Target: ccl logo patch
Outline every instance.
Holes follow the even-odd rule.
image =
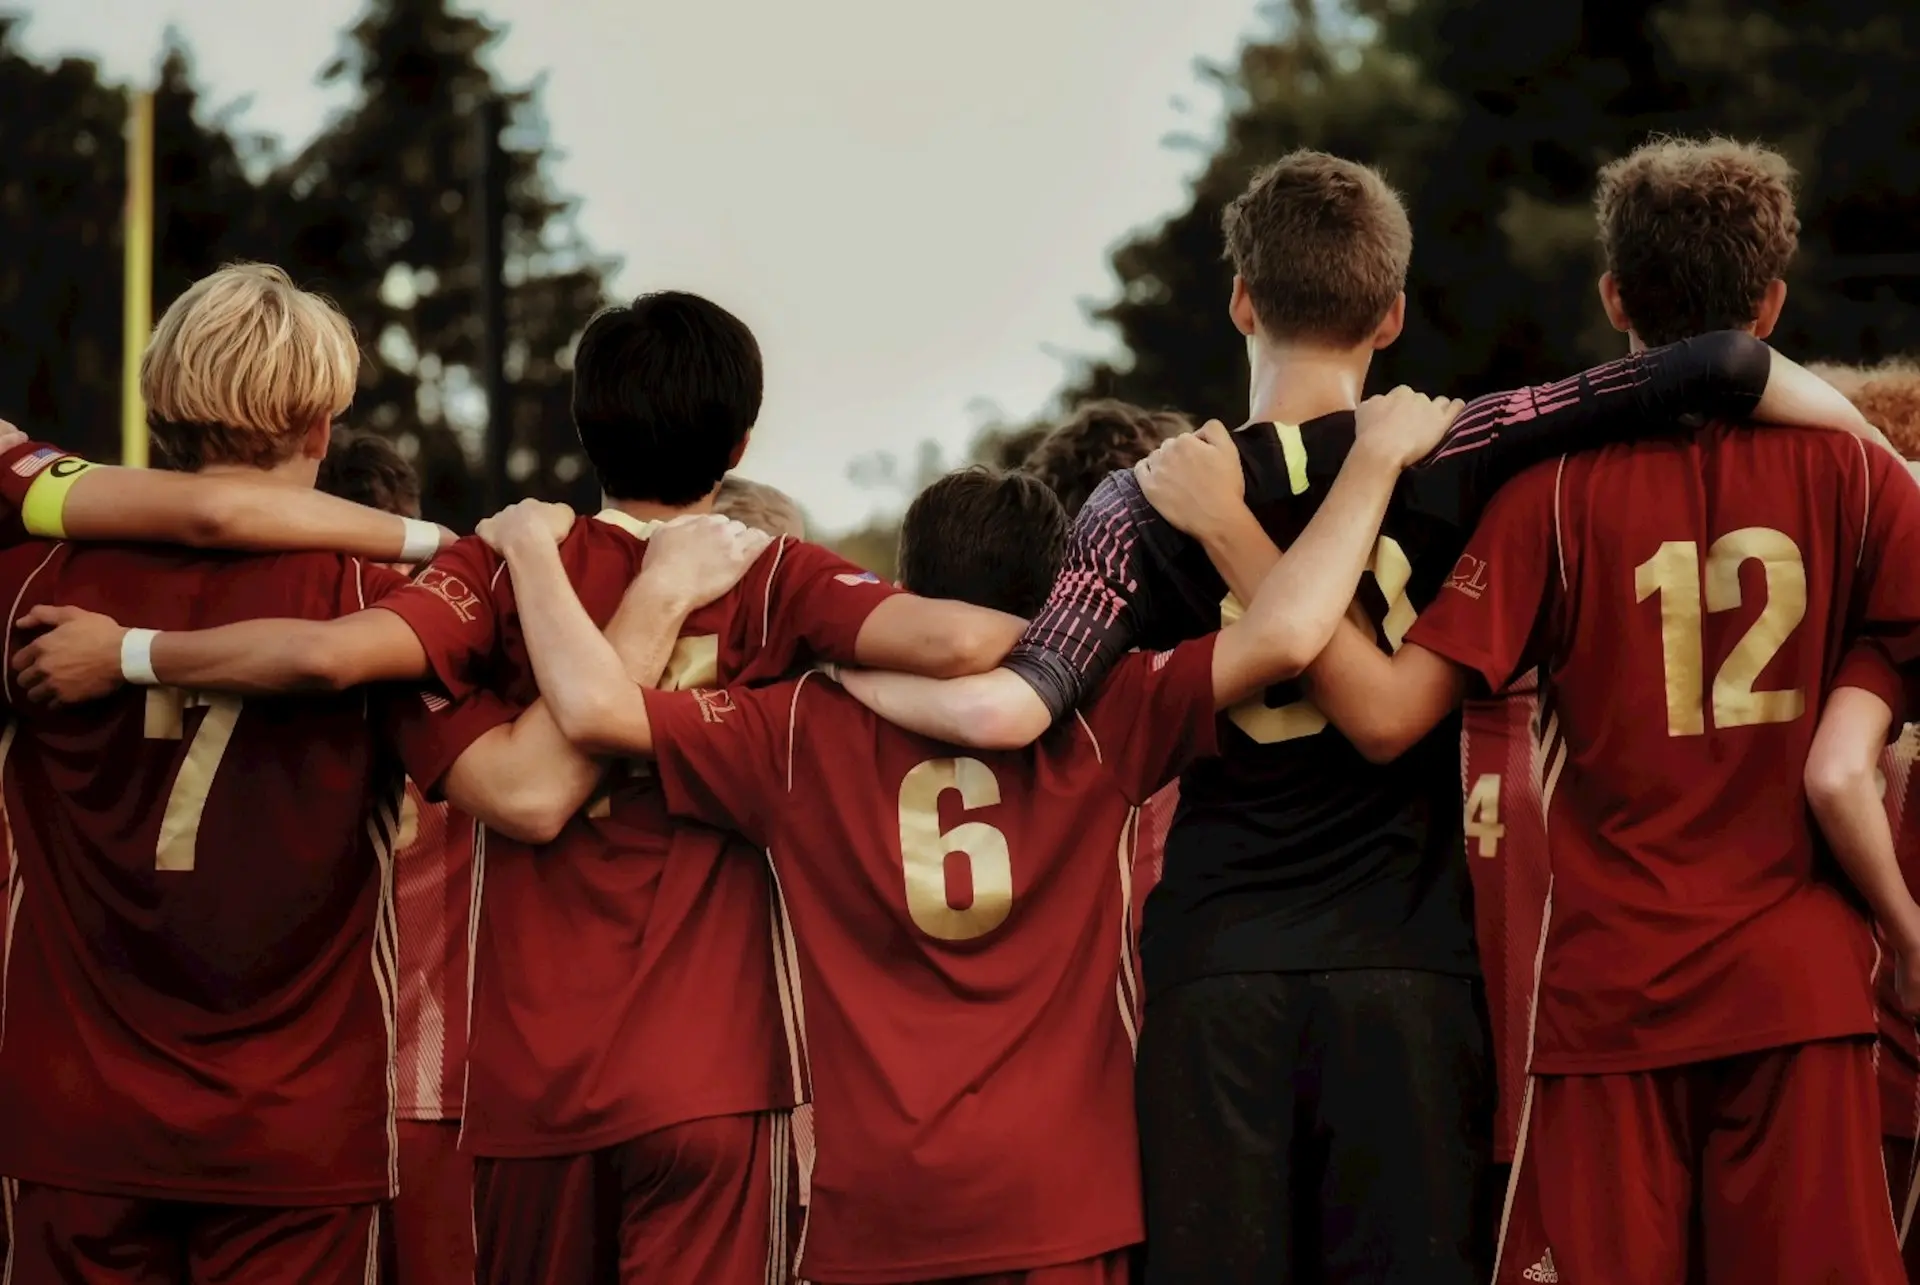
[[[1482,598],[1488,587],[1488,561],[1462,553],[1444,587],[1456,591],[1476,600]]]
[[[701,711],[704,722],[711,724],[722,722],[727,715],[738,712],[730,692],[724,689],[695,689],[693,695]]]
[[[415,584],[438,597],[450,607],[463,623],[472,623],[477,617],[479,599],[461,578],[438,568],[430,567],[417,577]]]

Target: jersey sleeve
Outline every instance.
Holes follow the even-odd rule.
[[[1498,692],[1536,663],[1535,642],[1549,599],[1557,557],[1554,524],[1557,467],[1545,464],[1520,476],[1496,494],[1442,588],[1406,634],[1406,639],[1478,674],[1488,692]]]
[[[1556,382],[1483,396],[1469,403],[1438,447],[1407,476],[1415,489],[1444,499],[1451,512],[1443,514],[1465,530],[1499,487],[1528,468],[1553,457],[1671,429],[1684,418],[1747,419],[1765,392],[1772,365],[1768,345],[1741,331],[1719,331],[1633,354]]]
[[[445,777],[462,754],[487,732],[516,720],[523,708],[483,688],[456,702],[437,690],[395,687],[381,693],[383,722],[407,774],[431,801],[439,802],[444,796]]]
[[[1118,660],[1132,649],[1141,630],[1147,551],[1142,537],[1147,523],[1158,518],[1129,473],[1115,473],[1097,487],[1077,517],[1063,562],[1046,602],[1003,663],[1036,690],[1056,723],[1100,683]]]
[[[1120,659],[1097,694],[1083,708],[1082,715],[1102,757],[1131,803],[1140,805],[1181,774],[1195,759],[1218,753],[1213,678],[1213,658],[1217,633],[1158,653],[1134,652]]]
[[[859,632],[875,608],[901,590],[819,545],[785,536],[769,555],[760,648],[782,658],[783,665],[804,652],[833,662],[852,663]]]
[[[461,699],[477,688],[483,661],[491,654],[497,639],[497,586],[505,565],[480,539],[469,535],[445,550],[408,583],[380,599],[376,605],[401,616],[419,639],[433,672],[449,695]]]
[[[669,810],[677,815],[741,834],[762,848],[770,843],[774,820],[788,790],[790,717],[806,679],[759,688],[699,689],[678,692],[644,691],[659,778]]]

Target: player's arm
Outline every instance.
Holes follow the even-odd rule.
[[[544,696],[509,723],[487,731],[463,751],[446,774],[442,790],[455,806],[496,830],[522,842],[539,845],[551,842],[589,799],[603,775],[605,764],[576,747],[561,728]],[[643,687],[657,686],[693,604],[664,594],[629,594],[622,602],[608,628],[609,637],[617,632],[625,644],[622,654],[628,680]]]
[[[445,528],[385,513],[314,491],[227,474],[203,475],[97,465],[27,439],[16,429],[0,421],[0,494],[19,508],[24,528],[31,534],[60,539],[170,542],[195,547],[264,551],[333,550],[385,561],[421,561],[455,538]]]
[[[859,630],[854,648],[856,662],[863,667],[900,671],[940,678],[979,674],[997,667],[1020,637],[1028,622],[1002,612],[957,601],[924,598],[911,594],[896,594],[874,607]]]
[[[1859,662],[1871,647],[1862,647],[1850,656],[1824,708],[1806,766],[1804,779],[1809,805],[1840,866],[1867,902],[1897,956],[1897,987],[1903,1003],[1911,1009],[1920,998],[1920,911],[1901,871],[1877,773],[1894,722],[1887,690],[1898,690],[1897,676],[1888,685],[1858,681]]]
[[[561,732],[582,750],[597,753],[651,754],[653,733],[639,682],[658,642],[657,620],[678,620],[730,589],[768,546],[766,535],[717,517],[664,528],[651,539],[642,573],[631,586],[605,638],[595,629],[567,578],[551,538],[534,521],[502,523],[496,535],[513,577],[522,627],[537,681]],[[654,682],[666,658],[651,661]]]
[[[257,695],[339,691],[371,682],[420,680],[431,676],[425,648],[404,619],[384,609],[363,610],[334,620],[261,619],[196,631],[134,631],[108,617],[70,607],[42,605],[18,620],[19,628],[49,630],[19,650],[13,660],[20,687],[34,699],[61,707],[105,696],[126,681]]]

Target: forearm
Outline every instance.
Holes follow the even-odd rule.
[[[689,612],[686,605],[665,595],[649,592],[644,582],[625,596],[606,632],[606,638],[614,648],[631,682],[645,688],[657,688],[674,652]]]
[[[578,749],[563,733],[543,698],[526,709],[513,723],[486,734],[464,753],[445,777],[445,796],[456,806],[492,829],[527,844],[551,843],[572,816],[584,806],[600,782],[604,766]]]
[[[1397,655],[1387,656],[1369,635],[1350,620],[1341,621],[1327,646],[1304,672],[1303,681],[1310,699],[1369,762],[1382,763],[1393,761],[1429,733],[1460,702],[1465,690],[1465,676],[1446,660],[1413,644],[1405,645]]]
[[[1053,721],[1045,704],[1026,681],[1010,670],[998,669],[980,675],[944,680],[891,672],[858,670],[841,673],[840,680],[848,692],[874,713],[903,729],[944,742],[979,749],[1018,749],[1034,741]]]
[[[1891,450],[1891,445],[1837,389],[1776,351],[1772,350],[1767,387],[1750,417],[1756,421],[1776,425],[1840,430],[1865,438]]]
[[[1281,551],[1243,502],[1218,527],[1197,537],[1212,564],[1231,592],[1243,606],[1254,601],[1269,574],[1281,560]]]
[[[1905,956],[1920,949],[1920,913],[1900,869],[1888,818],[1881,798],[1877,770],[1892,719],[1892,711],[1880,697],[1858,688],[1842,686],[1834,691],[1824,709],[1804,773],[1809,806],[1840,867],[1861,894],[1897,952]]]
[[[618,654],[586,613],[566,576],[555,547],[536,541],[511,545],[504,550],[513,578],[520,620],[537,681],[558,726],[572,743],[589,752],[644,754],[652,752],[651,731],[641,690],[629,677]]]
[[[263,619],[195,631],[163,631],[153,641],[151,656],[156,680],[169,686],[258,694],[343,690],[368,683],[423,680],[430,675],[425,651],[410,627],[395,613],[375,608],[335,620]]]
[[[1372,555],[1400,468],[1399,461],[1360,445],[1356,445],[1311,521],[1291,548],[1265,573],[1243,619],[1259,650],[1273,658],[1276,673],[1261,686],[1299,673],[1320,653],[1347,612]]]
[[[256,551],[330,550],[388,562],[401,561],[405,552],[417,561],[432,551],[405,549],[407,529],[405,519],[315,491],[227,475],[212,476],[95,466],[76,478],[57,519],[68,538],[84,540],[141,540]],[[436,548],[451,542],[452,533],[442,530]]]

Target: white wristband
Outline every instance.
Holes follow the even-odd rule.
[[[151,629],[131,628],[124,634],[121,649],[121,671],[123,679],[130,684],[145,686],[158,686],[159,682],[152,665],[151,655],[153,643],[159,632]]]
[[[441,531],[435,524],[418,519],[404,518],[404,535],[399,561],[406,563],[417,563],[427,561],[439,552]]]

